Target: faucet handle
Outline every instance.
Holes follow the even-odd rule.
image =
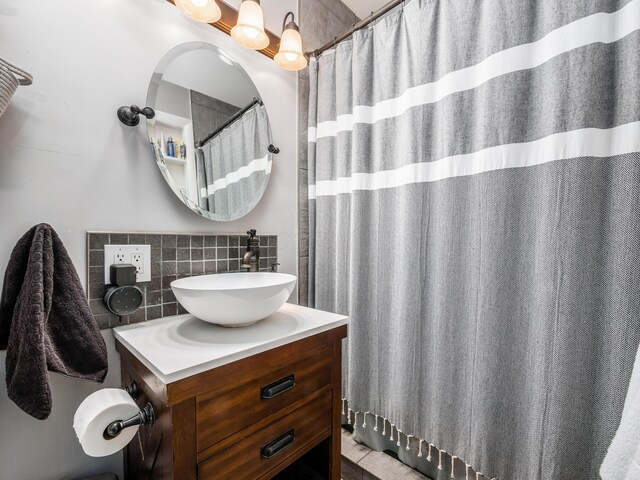
[[[270,271],[273,272],[277,272],[278,268],[278,265],[279,267],[280,263],[273,263],[272,262]]]
[[[252,238],[256,236],[257,230],[255,229],[251,229],[247,231],[247,235],[251,236],[249,237]]]

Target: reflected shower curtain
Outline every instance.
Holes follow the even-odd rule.
[[[241,117],[218,134],[196,151],[196,163],[198,186],[200,193],[200,207],[220,216],[218,220],[238,218],[253,209],[260,197],[256,192],[262,192],[265,176],[270,174],[271,160],[267,149],[269,142],[268,122],[265,107],[258,103]]]
[[[443,460],[426,452],[432,447],[452,454],[456,478],[464,478],[472,469],[503,480],[594,479],[620,419],[640,331],[640,0],[571,2],[514,0],[488,1],[415,0],[312,62],[309,129],[310,305],[351,316],[345,348],[343,392],[355,414],[355,429],[375,427],[386,417],[401,448],[421,452],[420,462]]]

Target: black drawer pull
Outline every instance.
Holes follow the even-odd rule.
[[[288,432],[275,439],[261,448],[261,457],[264,459],[268,459],[272,457],[290,445],[294,443],[294,428]]]
[[[280,380],[279,380],[261,388],[261,399],[270,399],[291,389],[295,386],[295,379],[293,374]]]

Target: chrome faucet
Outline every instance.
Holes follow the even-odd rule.
[[[246,232],[249,236],[247,243],[247,249],[243,256],[242,260],[241,269],[245,269],[249,272],[258,272],[259,270],[260,249],[259,248],[259,238],[255,236],[256,234],[256,229],[252,229]]]

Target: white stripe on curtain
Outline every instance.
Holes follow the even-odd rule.
[[[512,72],[534,68],[543,64],[557,56],[583,46],[595,43],[611,43],[617,41],[640,28],[640,0],[633,0],[618,11],[611,13],[598,13],[578,20],[556,29],[537,41],[504,50],[490,56],[476,65],[449,73],[436,81],[408,89],[400,96],[379,102],[372,106],[359,105],[353,108],[353,114],[339,115],[335,121],[325,121],[308,129],[308,142],[314,142],[320,138],[337,136],[338,132],[352,130],[355,124],[372,124],[378,121],[398,116],[413,107],[437,102],[448,95],[476,88],[490,80]],[[335,52],[331,50],[324,55]]]
[[[309,185],[309,200],[322,196],[333,196],[360,190],[376,190],[399,187],[404,185],[437,181],[449,178],[469,175],[510,168],[527,167],[566,159],[582,157],[608,157],[640,151],[640,122],[632,122],[627,124],[609,129],[588,128],[555,134],[530,142],[500,145],[471,153],[446,157],[433,162],[413,163],[396,169],[379,171],[374,173],[356,173],[348,177],[342,177],[335,180],[320,181],[313,185]]]
[[[204,195],[212,195],[218,191],[226,188],[230,185],[236,183],[241,180],[248,177],[253,173],[264,171],[266,175],[270,175],[272,163],[267,154],[264,157],[251,161],[248,165],[244,166],[233,172],[228,173],[225,177],[214,181],[207,189],[203,189]]]

